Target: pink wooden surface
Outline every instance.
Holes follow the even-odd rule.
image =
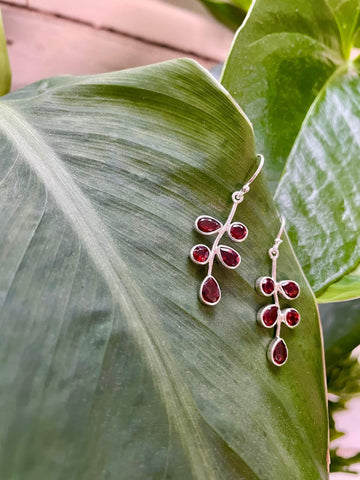
[[[2,9],[10,59],[13,73],[13,90],[40,79],[55,75],[70,74],[88,74],[119,70],[187,56],[194,59],[206,68],[210,68],[220,61],[224,61],[232,40],[232,34],[212,20],[161,2],[157,0],[130,0],[102,2],[102,8],[97,0],[90,2],[82,2],[29,0],[28,4],[36,10],[0,2]]]
[[[160,0],[118,0],[114,1],[94,0],[90,2],[67,0],[28,0],[29,6],[44,11],[53,12],[90,23],[98,27],[104,27],[153,42],[186,52],[211,59],[222,61],[226,56],[233,37],[232,33],[211,17],[206,18],[176,6],[168,4]]]

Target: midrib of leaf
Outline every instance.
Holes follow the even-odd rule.
[[[199,413],[190,392],[180,379],[182,378],[167,343],[160,323],[156,314],[127,266],[120,256],[105,226],[90,203],[64,166],[61,160],[43,139],[40,133],[27,123],[24,117],[7,105],[1,104],[0,128],[13,143],[31,168],[43,183],[73,227],[86,250],[112,293],[114,303],[117,302],[127,321],[129,329],[144,353],[154,377],[154,384],[158,387],[165,406],[170,423],[178,433],[195,477],[200,479],[219,480],[218,473],[213,466],[213,460],[201,427],[202,418]],[[131,297],[138,299],[136,306]],[[126,277],[126,284],[121,280]]]

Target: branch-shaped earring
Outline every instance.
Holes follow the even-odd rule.
[[[260,325],[269,328],[276,327],[275,337],[271,342],[268,349],[268,360],[276,366],[280,366],[284,365],[288,357],[288,350],[285,342],[280,336],[282,322],[290,328],[294,328],[300,323],[300,313],[294,308],[287,308],[283,310],[280,309],[279,295],[286,300],[292,300],[297,298],[300,294],[300,287],[295,281],[289,280],[285,280],[277,282],[276,278],[277,262],[279,255],[279,247],[282,242],[281,236],[285,227],[285,218],[281,216],[281,227],[273,246],[269,251],[269,255],[272,261],[272,271],[271,276],[264,276],[259,278],[256,283],[256,288],[259,293],[267,297],[273,296],[275,302],[260,309],[257,315],[257,320]]]
[[[210,216],[199,216],[195,222],[195,229],[200,233],[204,235],[217,235],[211,249],[207,246],[203,244],[195,245],[191,250],[190,257],[194,263],[201,265],[208,265],[208,273],[201,285],[199,295],[202,302],[207,305],[214,306],[221,300],[221,291],[218,282],[212,274],[213,263],[216,256],[221,264],[227,268],[234,269],[238,267],[241,261],[240,255],[237,251],[230,247],[225,245],[218,245],[225,232],[233,242],[242,242],[248,237],[248,229],[242,222],[232,222],[234,216],[238,205],[243,201],[245,194],[249,192],[251,184],[259,174],[264,164],[264,159],[262,155],[256,155],[260,162],[258,168],[248,182],[244,185],[242,189],[233,193],[232,196],[233,205],[229,215],[224,225],[216,219]]]

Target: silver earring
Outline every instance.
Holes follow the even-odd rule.
[[[269,346],[267,356],[269,361],[276,366],[281,366],[286,363],[288,356],[288,349],[285,342],[280,336],[282,323],[293,330],[300,322],[300,313],[294,308],[286,308],[281,311],[279,296],[287,300],[295,300],[300,294],[300,287],[295,281],[289,280],[285,280],[278,282],[276,278],[277,262],[279,255],[279,247],[282,242],[281,236],[285,227],[285,218],[281,216],[281,227],[279,232],[272,247],[269,251],[269,255],[272,261],[272,269],[271,276],[262,276],[256,282],[256,288],[259,293],[267,297],[273,296],[274,303],[263,307],[259,311],[257,315],[257,320],[260,325],[266,328],[276,327],[275,337],[271,342]]]
[[[244,185],[242,189],[233,193],[232,198],[233,204],[229,216],[224,224],[212,217],[203,215],[198,217],[195,222],[195,229],[200,233],[207,236],[217,234],[211,249],[206,244],[199,244],[194,246],[191,250],[190,257],[193,262],[200,265],[208,265],[208,272],[200,287],[199,295],[200,299],[204,304],[212,306],[216,305],[221,300],[221,291],[218,282],[212,274],[213,265],[215,256],[224,267],[231,269],[237,268],[241,261],[241,256],[237,251],[227,245],[218,245],[225,232],[232,241],[237,242],[242,242],[248,237],[248,229],[242,222],[233,222],[233,218],[236,212],[238,205],[243,201],[245,194],[249,192],[251,184],[259,174],[264,164],[264,159],[262,155],[256,155],[260,162],[258,168],[248,182]]]

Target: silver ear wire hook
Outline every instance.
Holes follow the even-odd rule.
[[[258,176],[262,169],[264,164],[264,159],[263,155],[259,154],[258,153],[257,157],[260,161],[259,165],[257,169],[253,175],[247,183],[246,185],[250,186],[250,185],[255,179]]]
[[[272,247],[269,251],[269,255],[271,259],[276,259],[279,255],[279,247],[283,240],[282,241],[281,237],[284,231],[285,227],[286,220],[284,216],[280,216],[281,225],[278,233],[275,239],[274,244]]]
[[[246,182],[240,191],[237,191],[232,194],[232,198],[233,202],[240,203],[241,203],[244,197],[244,195],[250,191],[250,186],[253,181],[254,181],[261,171],[263,167],[264,163],[264,159],[263,155],[259,154],[258,153],[257,157],[260,161],[258,167],[250,179]]]

